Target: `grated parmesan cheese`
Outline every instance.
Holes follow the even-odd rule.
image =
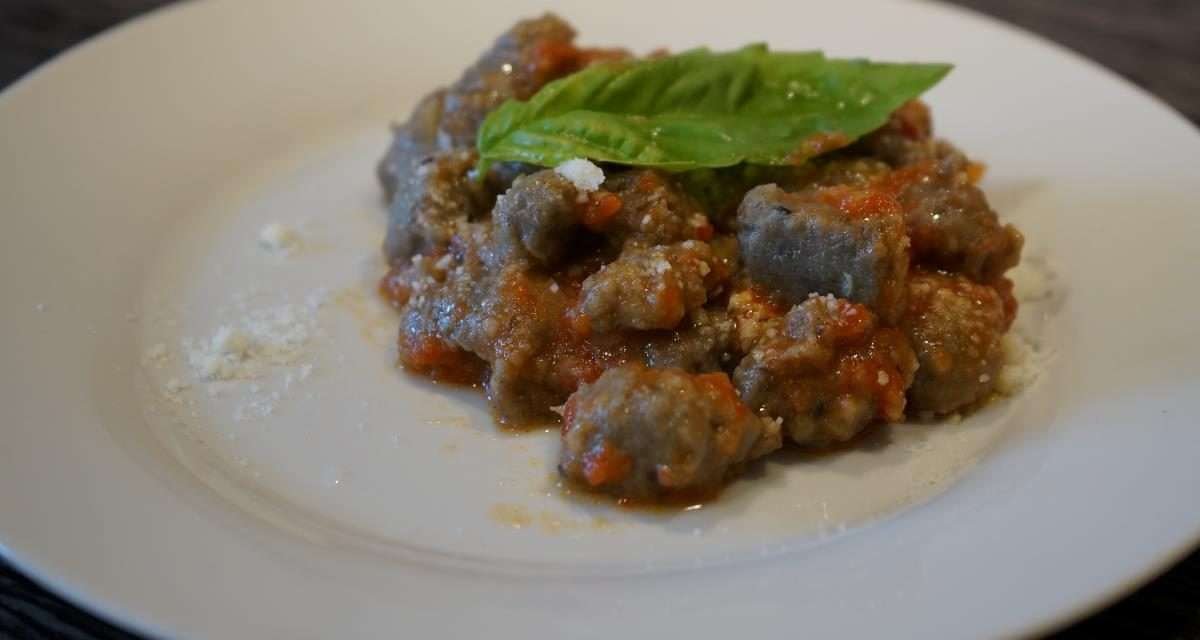
[[[144,355],[144,359],[147,363],[151,363],[160,365],[166,361],[168,357],[168,353],[165,344],[161,343],[157,343],[148,348],[147,349]]]
[[[265,225],[260,231],[258,237],[258,244],[263,248],[274,253],[285,254],[289,253],[299,245],[299,234],[293,229],[278,222]]]
[[[1013,333],[1009,333],[1004,336],[1001,343],[1005,361],[996,378],[996,390],[1003,395],[1012,395],[1031,385],[1039,376],[1041,372],[1041,366],[1036,357],[1034,349],[1027,340]]]
[[[329,302],[331,295],[328,289],[324,287],[320,287],[310,292],[305,299],[305,304],[310,312],[315,312]]]
[[[303,357],[305,347],[315,329],[315,311],[318,305],[288,305],[251,312],[235,325],[223,325],[207,340],[184,339],[183,349],[195,378],[208,381],[258,378],[271,366],[294,364]]]
[[[575,158],[562,163],[555,168],[555,172],[572,183],[581,192],[589,192],[597,190],[604,181],[604,174],[601,168],[586,159],[580,158]]]
[[[1023,261],[1005,274],[1013,283],[1014,293],[1019,302],[1029,303],[1047,299],[1051,297],[1054,291],[1054,275],[1046,266],[1033,259]]]

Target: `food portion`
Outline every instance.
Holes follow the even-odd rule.
[[[649,368],[637,362],[608,369],[595,382],[583,384],[571,397],[563,410],[560,470],[565,476],[584,485],[626,498],[649,499],[673,492],[700,497],[716,490],[730,473],[748,461],[781,448],[779,425],[756,414],[741,400],[725,372],[692,374],[678,368]]]
[[[734,370],[734,380],[742,399],[766,416],[774,416],[792,441],[801,445],[830,445],[848,440],[876,421],[893,422],[903,419],[906,402],[905,391],[912,384],[918,361],[905,335],[897,329],[881,327],[876,315],[865,306],[829,295],[813,295],[783,315],[770,315],[763,320],[748,352]]]
[[[988,397],[995,386],[999,371],[1004,362],[1001,340],[1014,318],[1015,305],[1006,286],[987,286],[973,282],[965,276],[932,272],[914,274],[910,282],[909,308],[903,326],[916,352],[920,367],[909,391],[913,411],[945,414]]]
[[[868,188],[863,189],[844,185],[789,192],[773,183],[752,188],[744,197],[737,218],[739,244],[747,276],[793,304],[801,302],[811,293],[828,293],[869,306],[890,322],[895,322],[903,315],[909,256],[909,242],[900,205],[891,195]]]
[[[984,169],[934,134],[929,108],[915,99],[950,70],[947,66],[829,59],[816,52],[774,52],[759,44],[723,54],[700,50],[635,58],[621,49],[582,49],[568,24],[548,15],[514,25],[454,84],[429,94],[394,132],[394,141],[377,168],[390,214],[384,249],[390,268],[379,289],[400,313],[399,362],[406,370],[443,382],[481,386],[500,425],[515,429],[559,425],[563,438],[558,470],[577,485],[626,499],[653,500],[712,494],[746,465],[784,446],[824,447],[845,442],[875,425],[967,411],[991,398],[1004,360],[1003,338],[1017,312],[1005,272],[1019,262],[1023,237],[1000,220],[977,185]]]

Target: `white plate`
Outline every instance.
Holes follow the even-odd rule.
[[[1200,136],[1176,114],[1101,69],[1021,33],[962,12],[928,4],[808,6],[753,0],[705,10],[693,3],[557,2],[587,42],[636,47],[733,46],[759,38],[781,48],[823,48],[834,54],[955,62],[956,71],[930,94],[939,131],[991,166],[985,187],[999,210],[1028,234],[1029,256],[1055,272],[1054,295],[1023,308],[1024,329],[1041,343],[1045,372],[1029,390],[960,423],[884,430],[867,447],[837,455],[775,460],[714,505],[673,515],[633,513],[564,498],[552,484],[553,434],[510,437],[495,433],[478,398],[422,384],[393,371],[388,350],[395,320],[370,296],[383,214],[370,168],[388,139],[385,126],[431,87],[450,80],[515,17],[540,12],[538,3],[250,2],[216,0],[165,10],[98,38],[47,66],[0,96],[0,209],[3,213],[0,331],[0,538],[5,553],[40,579],[101,614],[148,631],[192,637],[495,636],[727,635],[741,633],[923,637],[997,636],[1045,630],[1125,593],[1187,551],[1198,536],[1200,349],[1195,325]],[[287,303],[311,325],[299,361],[221,390],[192,378],[180,347],[183,338],[211,336],[219,324]],[[274,220],[299,228],[303,244],[289,256],[269,255],[255,245],[259,228]],[[144,357],[160,342],[168,353],[163,363]]]

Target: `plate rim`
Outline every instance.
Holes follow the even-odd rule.
[[[154,637],[171,637],[171,633],[157,628],[118,604],[79,589],[65,576],[57,575],[52,569],[38,565],[24,557],[20,551],[6,545],[0,539],[0,554],[14,567],[37,585],[115,627]],[[1110,584],[1097,595],[1025,625],[1021,632],[1033,635],[1048,633],[1065,627],[1099,611],[1126,597],[1165,572],[1200,547],[1200,529],[1195,529],[1183,544],[1156,552],[1155,561],[1122,582]],[[55,69],[76,59],[89,55],[97,47],[124,36],[131,31],[159,28],[164,19],[185,20],[187,14],[202,6],[221,5],[218,1],[189,0],[157,7],[99,32],[56,54],[10,84],[0,94],[0,107],[6,105],[10,98]],[[1087,66],[1135,93],[1144,101],[1154,104],[1159,111],[1186,125],[1195,133],[1200,133],[1200,127],[1159,97],[1097,62],[1060,44],[1023,28],[966,7],[939,2],[930,2],[940,10],[958,14],[965,19],[984,23],[1054,51],[1057,56],[1071,59],[1075,63]]]

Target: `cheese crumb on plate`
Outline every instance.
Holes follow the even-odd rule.
[[[287,254],[299,246],[299,234],[291,227],[278,223],[270,223],[261,228],[258,237],[259,246],[273,253]]]
[[[315,313],[317,306],[288,304],[278,307],[249,312],[238,324],[219,326],[211,337],[205,340],[184,339],[183,348],[195,377],[202,380],[224,380],[257,378],[270,366],[294,364],[304,356],[304,349],[315,329]]]

